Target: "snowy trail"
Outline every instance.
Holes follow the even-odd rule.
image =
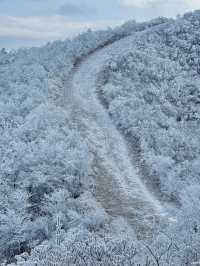
[[[115,217],[119,216],[123,216],[136,231],[143,235],[145,234],[145,228],[149,228],[149,219],[154,221],[166,214],[160,203],[148,189],[142,181],[139,174],[131,160],[127,143],[122,135],[113,123],[107,111],[101,103],[96,92],[97,86],[97,78],[99,73],[107,60],[114,55],[125,52],[132,47],[131,42],[134,40],[130,37],[126,38],[99,50],[90,55],[79,63],[73,70],[70,77],[66,83],[65,90],[65,94],[66,106],[70,106],[72,113],[72,119],[77,120],[80,125],[85,131],[85,135],[89,143],[91,152],[95,155],[93,174],[92,175],[96,183],[96,197],[111,216]]]

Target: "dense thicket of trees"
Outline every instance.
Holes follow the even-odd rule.
[[[181,243],[182,250],[188,249],[199,250],[199,221],[200,174],[199,170],[200,160],[199,138],[200,122],[200,75],[199,71],[200,63],[200,11],[189,13],[175,21],[171,21],[156,28],[145,31],[139,35],[135,34],[135,40],[131,51],[112,59],[102,71],[100,78],[102,85],[98,92],[102,102],[115,123],[124,135],[132,148],[134,158],[140,162],[136,164],[149,169],[150,173],[144,177],[148,184],[156,181],[156,185],[164,201],[167,200],[174,204],[179,206],[180,211],[177,215],[178,222],[175,231],[177,241]]]

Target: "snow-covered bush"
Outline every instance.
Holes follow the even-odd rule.
[[[83,139],[81,138],[80,134],[71,128],[67,115],[61,108],[45,104],[41,104],[25,117],[22,124],[15,128],[8,129],[9,133],[3,134],[1,140],[1,182],[2,186],[0,214],[1,226],[0,225],[1,241],[1,251],[7,254],[9,249],[10,256],[14,255],[22,250],[16,251],[20,245],[33,245],[34,241],[39,242],[49,238],[53,229],[52,221],[52,215],[55,215],[52,208],[50,217],[45,211],[42,203],[47,196],[57,192],[61,189],[70,198],[78,198],[82,192],[81,180],[87,173],[90,162],[90,157]],[[15,246],[13,252],[11,245]],[[67,211],[63,208],[63,212]],[[56,205],[56,199],[54,201]]]
[[[16,256],[17,262],[9,265],[10,266],[18,265],[22,266],[37,265],[59,266],[74,265],[78,266],[87,265],[102,266],[106,265],[113,266],[115,265],[120,266],[135,266],[142,265],[140,266],[176,265],[180,265],[184,266],[189,265],[192,263],[198,262],[198,257],[190,252],[185,250],[186,246],[177,244],[173,237],[163,234],[155,235],[154,238],[149,241],[142,243],[133,242],[130,238],[125,238],[95,235],[86,231],[74,230],[70,230],[67,234],[64,241],[59,244],[55,241],[45,242],[33,249],[30,255],[26,253]]]

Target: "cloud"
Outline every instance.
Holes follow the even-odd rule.
[[[85,11],[81,6],[76,5],[72,3],[67,3],[65,4],[59,8],[59,12],[62,14],[66,14],[71,16],[82,15],[86,12]]]
[[[61,16],[41,17],[17,17],[4,15],[0,15],[0,36],[7,36],[23,37],[37,39],[59,38],[62,34],[67,31],[67,29],[71,28],[72,30],[79,26],[74,23],[72,24],[68,22],[68,24]]]
[[[125,6],[136,6],[141,7],[147,4],[150,4],[148,3],[152,0],[121,0],[121,4]]]
[[[200,8],[200,0],[119,0],[122,6],[123,6],[131,10],[136,20],[144,20],[154,18],[160,16],[170,17],[174,17],[178,14],[182,14],[185,12]]]
[[[189,8],[194,9],[200,9],[200,1],[198,0],[186,0],[184,1]]]
[[[25,38],[29,38],[37,40],[47,40],[64,39],[68,37],[71,37],[82,31],[83,31],[89,28],[96,29],[119,24],[121,22],[115,21],[108,21],[104,20],[100,21],[86,21],[82,22],[76,21],[71,21],[67,20],[64,16],[60,16],[56,15],[55,16],[35,17],[17,17],[4,15],[0,15],[0,36],[7,37]]]
[[[92,14],[96,13],[94,9],[82,3],[72,2],[67,2],[58,9],[58,13],[64,15],[69,18],[70,17],[72,19],[81,19],[91,17]]]
[[[14,43],[14,39],[18,40],[17,43],[25,42],[23,43],[43,43],[50,40],[70,38],[79,33],[89,28],[97,29],[109,26],[118,25],[127,20],[134,19],[138,21],[148,20],[159,16],[174,17],[187,11],[200,8],[200,0],[56,0],[14,0],[0,0],[0,41],[7,40],[7,44],[11,38]]]
[[[185,8],[196,9],[200,8],[200,0],[120,0],[122,5],[131,7],[143,7],[152,6],[156,7],[162,5],[172,7],[170,6],[182,7],[184,6]],[[176,9],[175,12],[177,11]]]
[[[59,14],[65,15],[66,17],[70,17],[70,19],[91,20],[100,20],[118,19],[123,16],[123,10],[124,8],[120,5],[119,0],[102,0],[98,1],[90,0],[65,0],[65,4],[61,6],[58,10]]]

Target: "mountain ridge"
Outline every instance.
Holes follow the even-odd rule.
[[[200,199],[199,168],[199,95],[200,81],[199,77],[200,59],[200,12],[196,11],[175,19],[160,18],[144,23],[129,22],[118,28],[95,32],[89,31],[70,41],[50,43],[41,48],[23,49],[7,53],[4,49],[0,53],[0,166],[0,179],[1,183],[0,204],[0,260],[3,265],[73,265],[155,265],[155,257],[160,265],[185,265],[189,262],[197,261],[199,257],[199,214],[198,199]],[[165,214],[159,223],[154,212],[157,202],[156,196],[160,201]],[[144,170],[142,182],[137,181],[138,167],[142,167],[147,164],[148,173]],[[141,230],[144,235],[140,241],[136,232]],[[135,210],[137,214],[133,220],[131,216]],[[170,207],[170,201],[176,204]],[[148,206],[148,201],[154,206]],[[152,185],[151,191],[148,182]]]

